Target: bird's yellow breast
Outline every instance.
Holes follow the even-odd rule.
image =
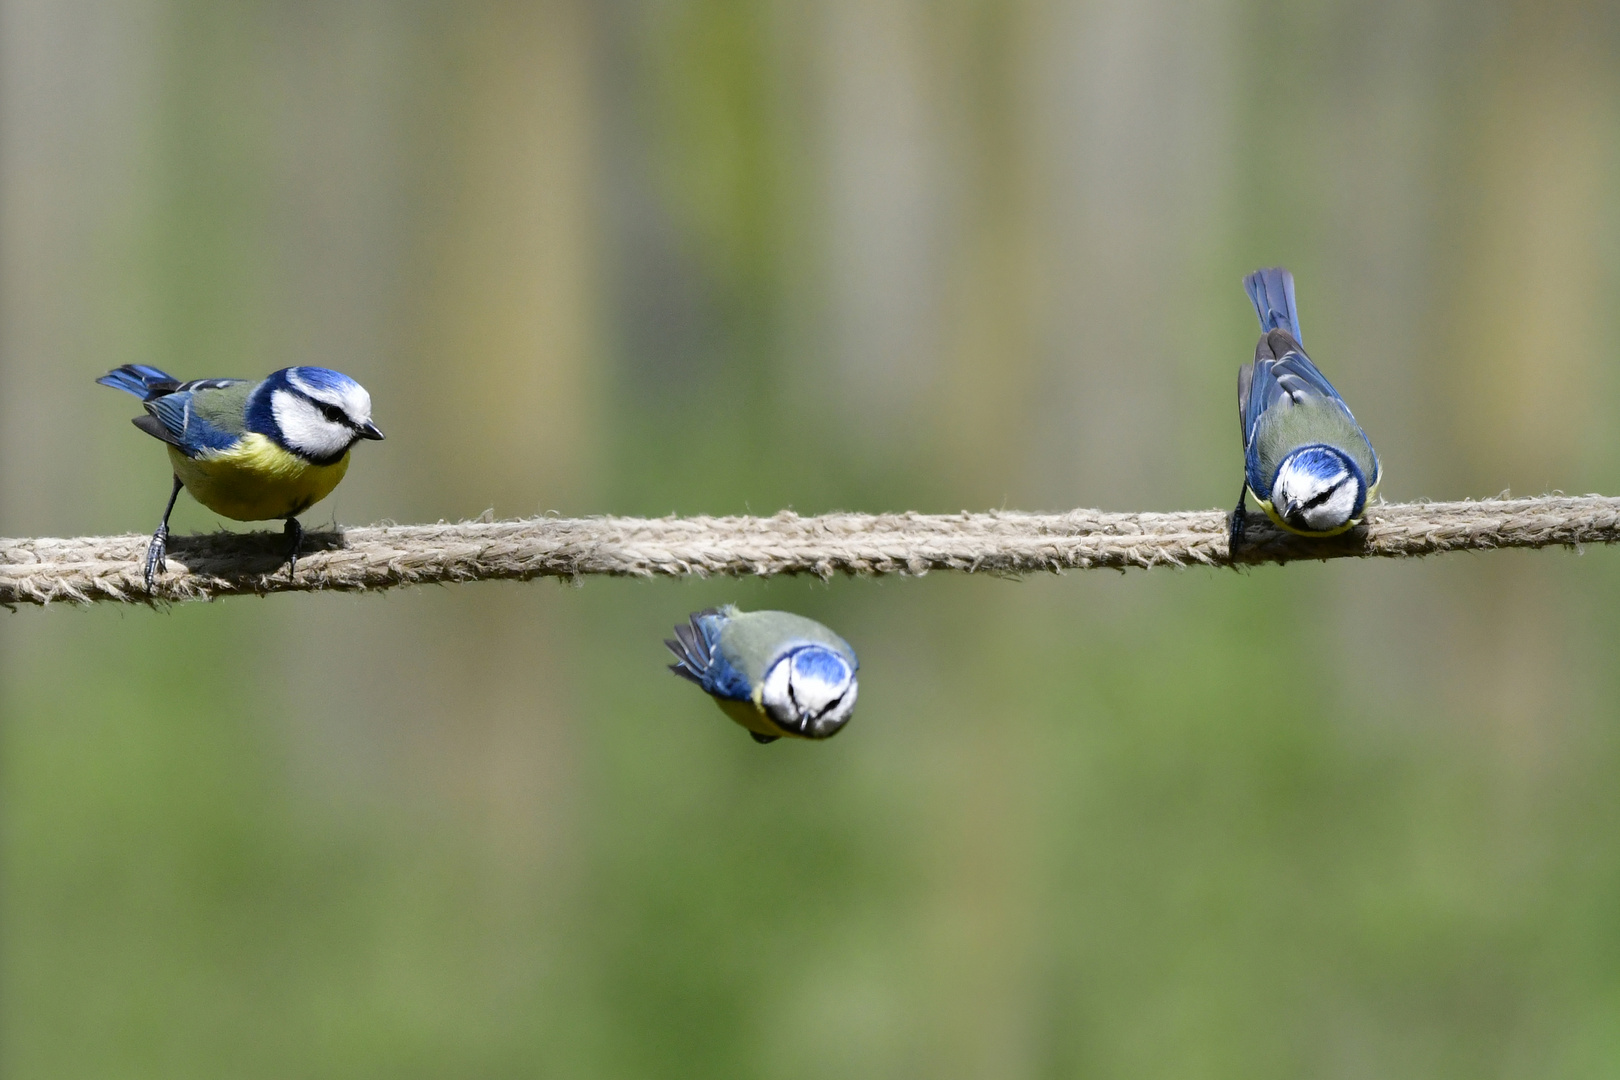
[[[168,447],[174,472],[195,499],[210,510],[232,519],[246,521],[285,518],[297,515],[328,495],[344,477],[349,463],[349,453],[330,465],[316,465],[278,446],[263,434],[249,433],[230,449],[188,457],[175,447]]]
[[[749,731],[776,738],[804,738],[800,733],[781,728],[771,721],[760,702],[761,693],[757,688],[751,701],[741,701],[719,698],[714,699],[722,711],[735,722]]]

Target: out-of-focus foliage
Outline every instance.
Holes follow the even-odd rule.
[[[0,1064],[6,1077],[162,1076],[1587,1077],[1620,1069],[1620,726],[1616,555],[1606,551],[1063,578],[479,585],[370,597],[286,597],[175,608],[24,611],[0,618]],[[4,0],[0,7],[0,528],[10,535],[148,530],[168,489],[163,453],[128,424],[132,402],[90,383],[116,363],[151,362],[190,378],[326,363],[364,382],[389,441],[360,447],[348,480],[310,519],[427,521],[496,514],[1228,506],[1241,480],[1232,386],[1256,336],[1239,277],[1274,261],[1296,271],[1306,339],[1384,454],[1390,499],[1619,489],[1620,29],[1607,6],[1566,3],[1136,3],[658,0],[435,4]],[[661,637],[690,610],[724,601],[792,608],[831,624],[861,651],[861,706],[830,744],[756,746],[664,665]],[[182,499],[178,529],[217,525]]]

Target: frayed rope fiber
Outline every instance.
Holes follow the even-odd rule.
[[[1221,510],[1162,513],[1107,513],[1088,509],[1048,515],[1010,511],[932,515],[839,513],[807,518],[785,511],[772,517],[552,518],[428,525],[359,527],[307,532],[294,577],[287,574],[281,533],[221,533],[171,537],[167,569],[149,594],[139,571],[149,536],[0,539],[0,603],[167,602],[286,591],[377,590],[403,585],[539,577],[575,578],[596,574],[634,577],[923,574],[941,570],[1011,575],[1084,569],[1198,565],[1232,566],[1344,557],[1412,557],[1461,550],[1611,543],[1620,540],[1620,498],[1547,496],[1445,503],[1380,504],[1370,508],[1362,525],[1341,537],[1315,541],[1283,533],[1257,512],[1249,512],[1245,542],[1234,560],[1228,550],[1228,516]]]

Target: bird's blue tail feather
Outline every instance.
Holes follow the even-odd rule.
[[[1303,343],[1297,315],[1293,276],[1281,266],[1257,270],[1245,277],[1244,285],[1259,318],[1263,334],[1277,328],[1288,329],[1297,342]]]
[[[114,370],[96,380],[98,384],[125,391],[145,400],[174,390],[180,385],[180,381],[159,369],[147,365],[129,364]]]

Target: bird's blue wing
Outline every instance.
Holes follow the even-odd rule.
[[[720,632],[727,616],[718,609],[708,609],[690,615],[688,624],[674,627],[676,638],[664,642],[678,661],[670,666],[671,671],[694,682],[712,695],[731,700],[751,700],[752,689],[744,675],[728,662],[719,649]]]
[[[222,451],[230,448],[238,442],[241,433],[227,431],[194,410],[194,394],[201,390],[220,389],[242,380],[199,380],[185,384],[187,388],[146,401],[144,405],[148,413],[161,426],[162,434],[137,420],[137,425],[176,447],[190,457],[206,451]]]
[[[176,390],[185,392],[222,389],[243,385],[251,380],[228,378],[211,378],[190,380],[179,385]]]
[[[1291,397],[1297,399],[1302,396],[1319,396],[1332,400],[1348,413],[1348,407],[1337,391],[1304,352],[1302,348],[1289,348],[1276,362],[1271,370],[1280,388]]]
[[[1260,419],[1266,411],[1286,401],[1290,404],[1298,403],[1307,398],[1320,398],[1331,402],[1354,423],[1354,416],[1342,397],[1297,344],[1292,339],[1286,339],[1286,347],[1277,359],[1257,357],[1249,378],[1248,395],[1242,411],[1245,448],[1251,444]],[[1268,339],[1262,338],[1262,350],[1269,344]],[[1274,342],[1278,335],[1267,335]]]
[[[1247,369],[1247,397],[1242,402],[1243,442],[1245,454],[1245,474],[1247,486],[1261,498],[1267,498],[1269,482],[1260,461],[1255,437],[1260,419],[1268,409],[1277,405],[1286,395],[1273,372],[1276,361],[1271,358],[1257,358]]]

